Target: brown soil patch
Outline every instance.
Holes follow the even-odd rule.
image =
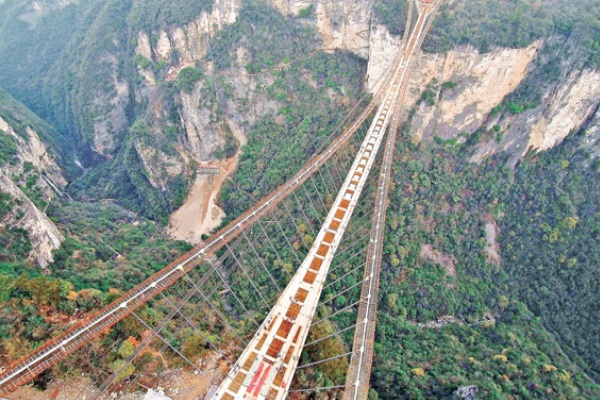
[[[198,175],[190,190],[187,198],[183,205],[171,215],[169,223],[168,234],[175,239],[188,241],[193,244],[200,244],[202,235],[209,234],[218,227],[225,216],[224,212],[216,203],[219,191],[227,178],[236,170],[238,164],[240,151],[230,159],[200,163],[199,168],[214,168],[220,171],[218,175]],[[247,139],[236,127],[232,127],[232,132],[242,147],[247,143]]]
[[[439,264],[445,267],[447,277],[456,277],[456,265],[455,267],[456,259],[452,256],[444,253],[440,251],[434,249],[432,245],[428,244],[424,244],[422,247],[419,255],[422,260],[430,261],[436,264]]]
[[[501,261],[500,250],[500,246],[497,241],[497,237],[500,230],[498,225],[490,214],[486,214],[484,218],[486,222],[485,228],[486,236],[486,246],[485,250],[488,258],[488,262],[499,265]]]

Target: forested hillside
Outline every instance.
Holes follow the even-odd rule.
[[[595,398],[600,388],[580,372],[580,367],[594,378],[597,374],[597,326],[598,309],[595,303],[599,272],[594,249],[599,246],[597,209],[598,173],[589,163],[590,151],[579,148],[587,133],[582,132],[556,150],[528,157],[516,171],[506,168],[506,158],[495,157],[479,167],[466,163],[473,144],[440,141],[436,144],[416,146],[406,137],[400,139],[394,180],[395,189],[388,212],[387,244],[382,290],[378,345],[379,353],[375,368],[373,385],[382,398],[393,398],[400,388],[404,398],[450,398],[457,386],[477,385],[481,398],[504,398],[509,394],[526,398]],[[559,342],[566,355],[556,346]]]
[[[511,48],[524,47],[536,40],[560,35],[569,39],[573,45],[569,55],[578,58],[583,65],[595,67],[600,63],[600,5],[592,0],[555,1],[519,0],[493,2],[482,0],[456,1],[444,7],[435,22],[431,33],[424,45],[425,51],[434,52],[443,52],[459,45],[470,44],[484,52],[489,52],[495,47],[507,47]]]

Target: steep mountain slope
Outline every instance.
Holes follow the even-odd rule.
[[[0,75],[0,84],[71,138],[77,158],[87,170],[71,187],[74,194],[83,198],[115,198],[126,207],[166,223],[169,214],[181,205],[198,168],[223,166],[240,145],[232,132],[243,136],[264,117],[281,115],[287,101],[278,101],[263,90],[278,79],[276,71],[267,71],[279,64],[326,47],[336,47],[313,34],[305,18],[286,20],[266,4],[256,6],[233,0],[210,2],[182,1],[163,9],[158,2],[113,2],[100,0],[73,4],[61,3],[43,10],[35,25],[20,20],[30,9],[28,1],[8,0],[1,5],[6,21],[2,36],[7,39],[0,46],[0,54],[15,61],[17,67],[5,68]],[[211,38],[239,17],[240,21],[257,17],[279,29],[281,41],[276,48],[235,42],[245,37],[274,36],[266,31],[239,31],[230,39],[223,37],[211,42]],[[325,82],[312,66],[306,72],[313,75],[315,89],[325,88]],[[346,9],[326,11],[327,18],[340,18]],[[39,38],[31,43],[30,34],[59,39],[47,43]],[[54,54],[40,63],[32,62],[41,54]],[[343,82],[327,82],[333,91]],[[350,98],[356,94],[341,91],[341,96]],[[231,59],[233,47],[238,45],[236,58]],[[70,28],[65,32],[59,30],[67,21]],[[355,68],[353,60],[347,59],[349,68]],[[334,94],[329,94],[320,101],[328,101]],[[278,50],[278,56],[266,54]],[[362,9],[352,11],[358,16]]]
[[[51,141],[52,129],[25,107],[0,89],[0,195],[2,199],[2,212],[0,223],[0,236],[2,240],[0,262],[13,262],[17,259],[27,259],[44,268],[53,261],[52,251],[59,248],[64,238],[55,225],[45,214],[46,207],[61,194],[66,182],[61,169],[55,161],[56,147],[51,153],[41,138]]]

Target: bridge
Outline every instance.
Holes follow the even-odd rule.
[[[154,364],[142,361],[152,347],[178,361],[173,363],[199,372],[214,383],[213,399],[284,399],[292,393],[331,391],[342,395],[344,399],[367,399],[375,334],[379,280],[384,240],[386,209],[396,133],[399,128],[399,117],[415,54],[419,49],[439,7],[441,0],[411,0],[408,21],[402,48],[378,84],[379,89],[367,104],[360,102],[333,133],[330,143],[284,184],[198,247],[166,267],[103,309],[73,325],[62,334],[6,368],[0,373],[0,394],[6,395],[45,371],[66,360],[93,340],[106,335],[116,323],[125,319],[133,321],[145,332],[135,350],[104,378],[95,396],[100,399],[110,388],[127,380],[136,384]],[[300,387],[299,370],[305,382],[314,369],[332,365],[346,368],[345,381],[317,387]],[[201,366],[196,347],[190,350],[191,337],[203,344],[202,352],[212,354],[228,367],[226,372],[214,367],[209,375]],[[154,306],[161,318],[150,318],[139,310]],[[414,3],[417,15],[416,21],[411,25]],[[338,355],[328,353],[333,348],[339,349]],[[353,339],[351,349],[343,344]],[[352,296],[357,297],[354,302],[345,301]],[[293,264],[299,266],[292,275]]]

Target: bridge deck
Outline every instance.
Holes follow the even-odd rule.
[[[354,209],[376,157],[392,115],[394,107],[405,86],[408,75],[406,69],[415,48],[421,39],[429,9],[428,5],[423,5],[420,15],[405,51],[393,71],[393,79],[380,106],[350,170],[326,219],[307,256],[252,340],[219,388],[214,399],[281,399],[286,396],[319,301],[320,296],[332,259],[343,236]],[[374,274],[365,276],[365,281],[372,279]]]

